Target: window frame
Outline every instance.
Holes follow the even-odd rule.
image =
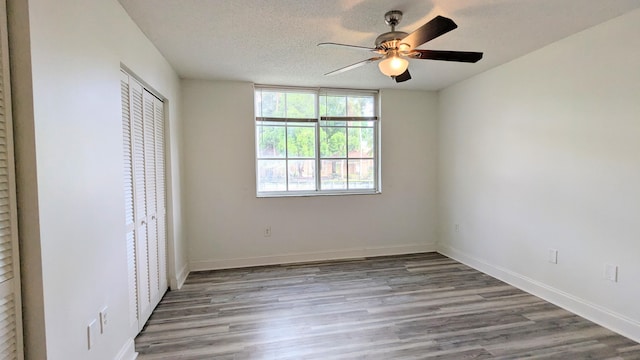
[[[254,85],[254,127],[255,185],[257,197],[290,197],[352,195],[369,195],[381,193],[381,172],[380,129],[381,125],[380,112],[380,91],[374,90],[326,88],[289,87],[265,85]],[[312,158],[314,166],[315,190],[290,190],[289,185],[289,160],[299,160],[299,157],[289,158],[288,130],[290,126],[314,123],[315,141],[314,157]],[[258,108],[258,95],[260,91],[291,93],[314,93],[315,118],[264,117]],[[360,117],[356,116],[320,116],[321,96],[344,96],[345,98],[359,96],[371,97],[373,101],[373,116]],[[284,156],[271,158],[260,156],[259,137],[261,133],[259,129],[269,122],[273,122],[284,128],[285,136],[285,145]],[[260,191],[260,160],[285,160],[285,190],[271,191]],[[321,144],[321,131],[322,127],[331,127],[344,128],[347,140],[344,157],[322,157]],[[345,181],[345,189],[322,189],[322,160],[335,160],[343,160],[346,166]],[[353,160],[373,160],[373,188],[349,188],[349,163]],[[350,157],[348,145],[349,130],[354,129],[373,129],[372,157]],[[322,125],[326,121],[337,121],[344,122],[344,125]],[[373,122],[373,126],[361,126],[355,125],[358,121]]]

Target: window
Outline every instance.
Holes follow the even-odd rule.
[[[256,121],[256,172],[258,196],[308,195],[323,194],[370,194],[379,191],[377,91],[299,89],[264,87],[256,87],[255,93]]]

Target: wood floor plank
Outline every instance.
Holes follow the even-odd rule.
[[[437,253],[425,253],[397,256],[198,272],[192,273],[181,290],[167,293],[135,341],[140,360],[185,360],[208,359],[228,360],[349,359],[563,359],[640,359],[640,345],[571,313]]]

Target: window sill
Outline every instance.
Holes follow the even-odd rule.
[[[323,191],[325,192],[317,191],[307,192],[303,191],[297,192],[279,192],[257,193],[256,196],[258,198],[269,198],[292,197],[304,197],[327,196],[340,196],[363,195],[377,195],[382,193],[378,190],[368,190],[366,191]]]

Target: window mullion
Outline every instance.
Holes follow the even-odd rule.
[[[285,186],[286,191],[289,191],[289,162],[288,129],[288,124],[289,124],[286,118],[287,114],[287,97],[285,94],[284,98],[285,120],[285,182],[286,188]]]
[[[316,177],[316,183],[315,188],[316,192],[321,191],[321,165],[320,156],[321,158],[320,149],[321,145],[320,144],[320,106],[319,93],[317,92],[315,93],[316,103],[316,114],[317,118],[316,127],[316,151],[315,155],[316,171],[315,173]]]
[[[346,160],[346,178],[347,190],[351,189],[350,188],[349,163],[349,121],[345,122],[345,138],[346,150],[345,148],[346,154],[345,153]]]
[[[346,163],[346,189],[349,190],[351,185],[350,183],[349,162],[349,122],[345,120],[345,141],[346,147],[345,151]],[[346,111],[345,115],[349,116],[348,98],[346,96],[345,99],[345,111]]]

